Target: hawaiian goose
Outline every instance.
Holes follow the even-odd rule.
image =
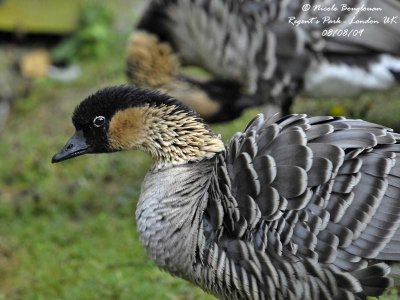
[[[302,91],[319,96],[345,96],[354,95],[366,89],[385,89],[393,85],[400,76],[400,2],[396,0],[341,0],[304,0],[300,1],[264,0],[153,0],[149,4],[129,42],[127,57],[127,71],[130,81],[136,85],[166,92],[195,109],[207,121],[223,121],[236,118],[244,108],[265,103],[281,106],[284,114],[288,114],[293,97]],[[180,64],[200,66],[209,71],[216,79],[204,82],[195,81],[180,73]],[[245,97],[240,89],[247,91],[253,97]],[[376,20],[380,24],[370,24]],[[371,8],[376,11],[364,11]],[[360,21],[367,24],[355,24]],[[337,23],[338,17],[342,23]]]
[[[383,126],[363,121],[325,116],[313,117],[298,115],[265,119],[263,115],[259,115],[251,121],[243,133],[237,133],[226,146],[193,111],[169,96],[132,87],[119,86],[102,89],[84,100],[75,110],[72,119],[76,132],[61,151],[53,157],[52,162],[58,162],[88,153],[102,153],[133,149],[140,149],[150,154],[156,162],[145,177],[136,213],[137,224],[141,240],[149,255],[162,269],[196,284],[206,291],[224,299],[364,299],[366,295],[379,296],[391,285],[390,267],[381,261],[400,261],[400,135],[392,132]]]

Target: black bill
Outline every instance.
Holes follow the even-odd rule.
[[[82,131],[77,131],[70,139],[66,144],[58,153],[54,155],[52,159],[52,163],[57,163],[71,158],[85,154],[90,152],[84,136]]]

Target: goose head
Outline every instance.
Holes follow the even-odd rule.
[[[152,33],[142,30],[138,30],[131,35],[127,48],[126,61],[126,71],[129,82],[133,84],[145,88],[154,89],[168,94],[178,99],[198,113],[204,119],[208,122],[222,122],[231,120],[239,117],[244,109],[252,106],[259,105],[260,100],[255,97],[247,95],[241,92],[241,85],[237,82],[231,80],[221,79],[199,80],[181,72],[181,66],[179,57],[169,42],[160,40],[158,36]]]
[[[171,97],[160,93],[129,86],[116,86],[102,89],[82,101],[76,108],[72,117],[72,122],[75,128],[75,133],[66,144],[52,159],[53,164],[85,154],[94,153],[106,153],[134,149],[142,150],[152,156],[155,161],[157,167],[180,164],[210,158],[216,153],[224,150],[224,146],[220,138],[215,135],[197,114],[183,104]]]

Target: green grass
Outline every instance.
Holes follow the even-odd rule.
[[[6,128],[0,136],[0,299],[209,299],[213,299],[194,286],[160,271],[147,257],[138,239],[134,217],[134,212],[142,180],[150,163],[149,157],[137,151],[82,157],[56,165],[50,163],[51,158],[64,144],[73,132],[70,116],[74,108],[85,96],[103,86],[125,83],[123,59],[125,40],[129,32],[128,28],[121,35],[110,58],[100,61],[90,61],[82,63],[83,75],[77,82],[62,84],[47,80],[36,81],[30,96],[17,102]],[[358,100],[301,100],[296,102],[295,111],[322,114],[339,112],[350,113],[357,117],[365,105],[371,105],[364,117],[399,129],[400,88],[391,92],[367,94]],[[225,141],[235,132],[243,129],[247,123],[259,110],[253,109],[246,112],[242,118],[228,124],[213,126],[215,131],[222,134]],[[396,299],[396,294],[383,299]]]
[[[105,155],[89,156],[56,165],[50,163],[51,156],[62,146],[73,131],[70,116],[72,109],[92,88],[63,86],[50,82],[38,82],[33,95],[23,100],[30,109],[22,108],[22,101],[17,105],[12,119],[1,136],[0,155],[6,158],[0,166],[1,190],[0,213],[0,288],[0,299],[207,299],[203,292],[183,281],[159,271],[146,256],[138,240],[133,216],[141,182],[150,162],[147,156],[138,152],[130,152]]]
[[[365,119],[369,121],[379,123],[394,129],[398,132],[400,131],[400,88],[397,87],[386,91],[376,91],[365,93],[357,97],[349,98],[336,98],[308,99],[304,97],[295,102],[293,110],[295,112],[305,112],[312,115],[322,114],[323,115],[343,115],[348,117]]]
[[[34,81],[32,93],[27,97],[16,102],[10,119],[4,131],[0,133],[0,234],[0,299],[178,299],[213,299],[199,289],[184,281],[159,270],[147,257],[138,240],[134,218],[134,212],[143,177],[150,164],[150,159],[144,153],[134,152],[89,156],[56,165],[50,164],[51,156],[61,148],[74,130],[70,121],[71,114],[74,108],[82,99],[102,86],[125,83],[123,54],[127,38],[130,26],[123,30],[114,46],[112,55],[103,60],[82,62],[83,75],[76,82],[62,84],[47,80]]]
[[[25,219],[13,222],[9,229],[18,235],[20,240],[10,238],[8,253],[16,253],[19,267],[9,272],[10,279],[5,287],[6,299],[176,299],[197,298],[201,293],[180,280],[176,280],[158,270],[147,258],[138,244],[138,238],[134,226],[132,217],[101,212],[78,220],[74,220],[62,214],[55,217],[41,215],[30,221],[28,227]]]

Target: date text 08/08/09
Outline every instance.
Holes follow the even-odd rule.
[[[365,30],[366,29],[358,29],[360,30],[354,29],[324,29],[321,34],[322,36],[333,37],[337,36],[350,37],[357,37],[357,36],[361,37]]]

